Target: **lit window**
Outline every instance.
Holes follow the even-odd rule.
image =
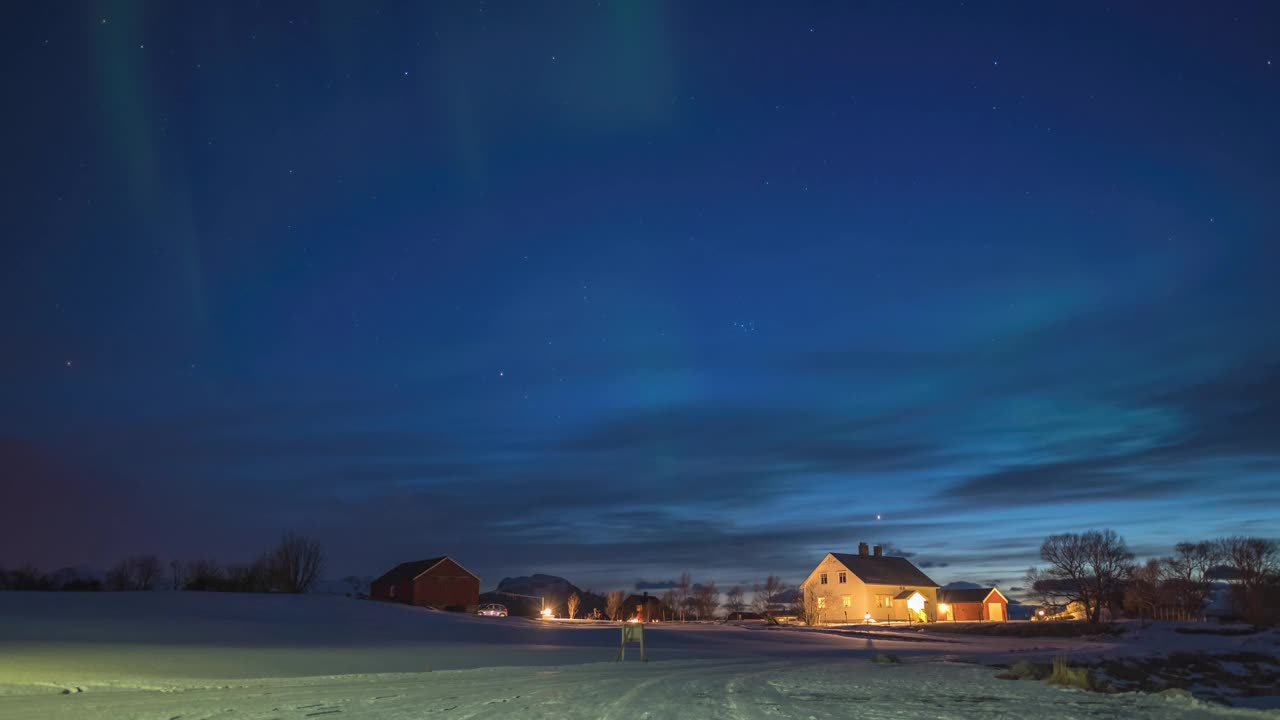
[[[838,574],[838,583],[845,584],[847,580],[846,572],[841,570]]]
[[[817,597],[817,607],[820,609],[824,609],[826,604],[826,597]]]
[[[828,581],[828,577],[826,573],[821,573],[820,576],[820,584],[825,585]]]
[[[842,607],[847,608],[851,608],[851,595],[843,595],[842,598]]]
[[[877,606],[884,608],[892,608],[892,596],[888,595],[877,595]]]
[[[389,597],[391,598],[395,598],[396,594],[396,585],[391,585],[389,591]]]

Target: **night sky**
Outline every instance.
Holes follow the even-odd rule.
[[[594,588],[659,586],[682,571],[722,584],[802,578],[826,551],[855,551],[858,541],[893,543],[939,580],[1019,586],[1044,534],[1112,526],[1144,557],[1180,541],[1241,532],[1275,536],[1280,511],[1280,5],[1272,2],[1174,3],[425,2],[400,4],[241,2],[28,2],[9,7],[3,34],[3,253],[0,257],[0,565],[105,567],[128,553],[249,561],[288,529],[317,537],[329,552],[329,575],[377,575],[399,561],[450,553],[491,587],[504,576],[546,571]]]

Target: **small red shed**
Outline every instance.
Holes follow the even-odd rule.
[[[1008,600],[997,588],[943,589],[938,590],[938,621],[947,621],[974,622],[979,621],[1004,621],[1008,619]]]
[[[401,563],[371,583],[370,594],[372,598],[419,606],[472,612],[477,608],[479,597],[479,578],[446,555],[424,560]]]

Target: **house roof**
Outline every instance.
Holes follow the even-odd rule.
[[[900,592],[893,598],[896,600],[905,600],[910,599],[914,595],[918,594],[916,590],[911,589],[907,589]]]
[[[937,583],[932,580],[905,558],[889,556],[877,557],[846,553],[831,553],[831,555],[864,582],[869,584],[928,587],[938,587]]]
[[[938,602],[943,603],[953,604],[960,603],[982,603],[993,593],[1004,597],[996,588],[991,587],[985,588],[943,589],[938,590]]]
[[[373,582],[402,582],[412,580],[448,558],[448,556],[440,556],[423,560],[400,563],[392,569]],[[464,572],[471,573],[458,565]]]

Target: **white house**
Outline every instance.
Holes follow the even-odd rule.
[[[867,543],[860,543],[858,554],[828,553],[802,584],[805,593],[812,590],[817,600],[820,617],[823,623],[884,622],[932,622],[937,620],[937,584],[904,557],[883,556],[881,545],[870,552]]]

